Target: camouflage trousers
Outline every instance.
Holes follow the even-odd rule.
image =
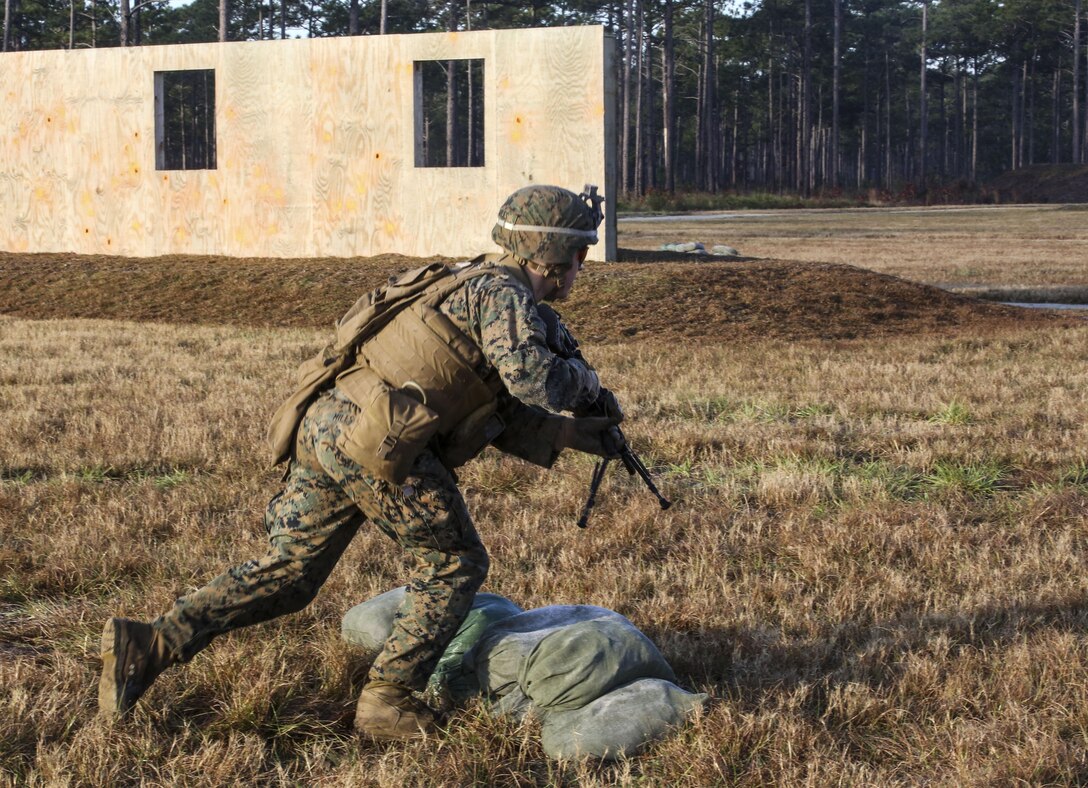
[[[333,388],[311,404],[297,432],[295,452],[284,489],[270,501],[264,518],[271,546],[265,556],[233,567],[198,590],[177,600],[172,609],[152,623],[179,660],[188,661],[217,635],[301,610],[313,599],[361,525],[368,519],[413,556],[415,563],[405,600],[396,614],[392,633],[371,668],[369,679],[393,682],[417,690],[423,689],[437,661],[468,611],[488,571],[488,559],[450,471],[429,451],[421,454],[401,487],[373,478],[336,447],[336,438],[359,413],[355,405]]]

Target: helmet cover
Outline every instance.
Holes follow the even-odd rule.
[[[548,267],[567,267],[571,265],[574,251],[598,242],[597,229],[604,217],[600,206],[605,199],[597,194],[597,187],[587,184],[580,195],[560,187],[545,185],[535,185],[522,188],[510,195],[500,208],[497,222],[492,231],[492,238],[498,245],[520,258]]]

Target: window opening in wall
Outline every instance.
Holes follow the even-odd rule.
[[[484,167],[484,106],[483,85],[484,59],[462,59],[437,61],[415,61],[414,66],[415,88],[415,167]]]
[[[215,88],[215,73],[213,69],[166,71],[155,72],[155,99],[156,169],[163,170],[216,169]]]

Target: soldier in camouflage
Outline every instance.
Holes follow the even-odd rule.
[[[99,688],[100,711],[111,718],[126,714],[164,668],[189,660],[219,634],[303,609],[314,597],[359,528],[368,520],[413,556],[415,566],[404,603],[395,616],[393,632],[373,664],[358,703],[355,725],[360,733],[373,738],[414,738],[435,731],[435,713],[417,697],[470,607],[490,563],[455,482],[451,453],[430,445],[418,454],[402,484],[379,478],[345,448],[344,435],[360,416],[360,405],[335,384],[316,395],[299,424],[284,488],[270,501],[264,518],[270,545],[267,555],[231,568],[200,589],[176,601],[174,607],[150,624],[116,617],[107,621],[102,638],[103,670]],[[615,425],[623,417],[613,396],[601,388],[595,371],[578,360],[560,358],[549,349],[537,303],[567,298],[603,217],[595,186],[578,195],[555,186],[531,186],[513,193],[502,206],[491,237],[506,251],[472,261],[473,273],[440,302],[438,309],[481,354],[497,391],[495,409],[505,427],[490,443],[499,449],[548,468],[564,447],[603,456],[616,456],[622,447]],[[607,403],[607,418],[575,418],[558,415],[563,411],[576,412],[598,400]]]

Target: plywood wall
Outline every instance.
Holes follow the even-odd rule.
[[[360,256],[387,253],[466,256],[493,249],[489,233],[504,196],[529,183],[552,183],[577,190],[586,182],[599,183],[610,198],[615,192],[613,85],[610,78],[611,42],[600,26],[546,29],[378,36],[0,54],[0,249],[8,251],[106,253],[138,257],[180,253],[273,257]],[[485,166],[477,168],[417,168],[414,163],[414,61],[483,58]],[[216,80],[217,170],[158,171],[155,165],[154,71],[214,68]],[[591,251],[594,259],[615,259],[615,221],[609,200],[603,242]]]

